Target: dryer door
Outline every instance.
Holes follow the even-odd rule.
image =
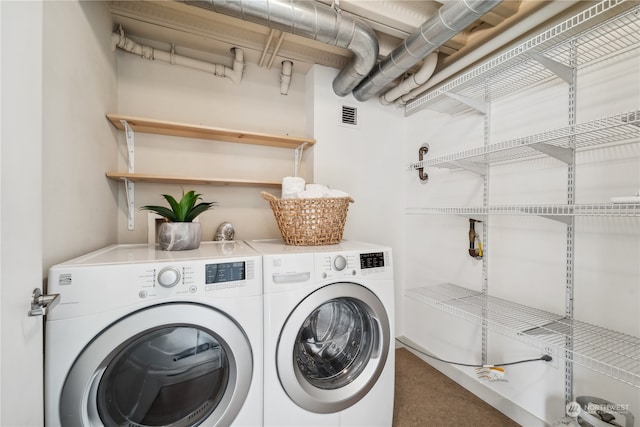
[[[175,303],[149,307],[134,313],[109,326],[86,347],[75,361],[64,383],[60,403],[61,424],[65,426],[161,426],[230,425],[244,403],[249,390],[253,368],[252,350],[245,334],[235,322],[224,314],[208,306],[185,303]]]
[[[319,413],[332,413],[348,408],[364,397],[377,381],[386,363],[390,344],[390,330],[389,321],[385,308],[376,295],[363,286],[352,283],[334,283],[318,289],[303,300],[290,315],[282,329],[277,348],[277,366],[279,379],[288,396],[303,409]]]

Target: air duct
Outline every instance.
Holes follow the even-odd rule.
[[[433,52],[454,36],[499,4],[502,0],[463,0],[448,2],[439,9],[438,13],[423,23],[418,30],[392,51],[356,88],[353,93],[356,99],[360,101],[365,101],[381,92],[386,88],[396,79],[428,55]]]
[[[333,90],[339,96],[344,96],[350,93],[367,75],[373,68],[377,60],[379,48],[375,33],[361,21],[351,16],[343,14],[326,5],[312,1],[274,0],[180,0],[181,2],[262,25],[285,32],[290,33],[351,50],[354,54],[350,62],[333,81]]]

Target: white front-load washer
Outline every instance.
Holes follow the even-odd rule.
[[[280,240],[255,240],[246,242],[263,255],[264,320],[264,426],[391,426],[393,415],[395,355],[391,344],[394,334],[394,289],[391,248],[346,240],[336,245],[306,247],[285,245]]]
[[[48,312],[45,325],[45,421],[47,426],[252,426],[261,426],[263,407],[263,343],[262,256],[242,242],[203,242],[198,249],[186,251],[162,251],[153,245],[114,245],[54,266],[49,271],[47,292],[60,295],[60,302]]]

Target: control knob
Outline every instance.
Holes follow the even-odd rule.
[[[169,288],[174,286],[179,283],[180,277],[180,273],[178,269],[174,267],[165,267],[158,272],[157,276],[157,280],[160,285],[164,287]]]
[[[339,255],[334,258],[333,263],[334,268],[338,271],[342,271],[347,265],[347,261],[345,257],[341,255]]]

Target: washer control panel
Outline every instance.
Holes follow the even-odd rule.
[[[158,284],[166,288],[172,287],[178,284],[181,277],[180,272],[177,268],[173,267],[165,267],[160,270],[157,275],[157,280]]]
[[[260,274],[256,275],[256,270],[261,268],[261,263],[258,257],[257,259],[241,259],[225,261],[213,261],[173,263],[168,265],[150,265],[143,269],[137,276],[137,280],[130,280],[131,284],[136,284],[136,294],[139,299],[184,295],[201,296],[217,295],[226,290],[234,290],[238,292],[241,288],[259,286]]]
[[[207,303],[210,298],[233,298],[251,297],[263,294],[262,277],[262,255],[240,242],[202,242],[199,249],[191,251],[161,251],[153,245],[141,244],[113,245],[51,267],[48,276],[48,291],[60,294],[60,301],[47,317],[51,320],[122,309],[128,306],[160,303],[173,299]]]

